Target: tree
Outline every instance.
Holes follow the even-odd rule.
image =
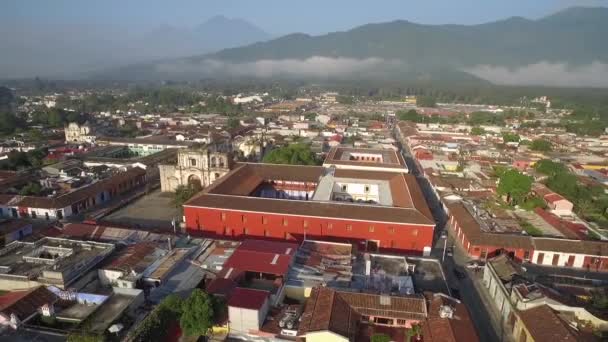
[[[503,136],[503,142],[505,143],[514,142],[518,142],[520,141],[520,137],[518,134],[512,133],[506,132],[508,133],[503,133],[502,138]]]
[[[552,146],[550,142],[546,140],[542,139],[535,139],[530,145],[530,149],[541,152],[548,152],[552,150]]]
[[[63,127],[66,122],[66,116],[65,112],[61,109],[57,108],[51,108],[48,112],[48,126],[56,128]]]
[[[176,189],[174,196],[173,203],[176,208],[180,208],[186,202],[196,194],[202,190],[198,184],[192,183],[187,185],[179,185]]]
[[[311,151],[309,146],[304,144],[293,144],[287,146],[281,147],[273,150],[263,158],[263,162],[267,163],[299,165],[318,165],[318,161],[314,153]]]
[[[315,121],[318,114],[314,112],[310,112],[305,115],[305,119],[308,121]]]
[[[528,193],[530,192],[532,183],[532,178],[521,173],[514,169],[510,169],[504,172],[503,172],[499,179],[498,189],[497,190],[499,195],[507,196],[507,200],[510,204],[515,205],[522,203]]]
[[[392,340],[391,337],[385,334],[378,333],[371,336],[371,342],[389,342]]]
[[[398,111],[397,113],[399,120],[405,121],[420,122],[422,121],[422,116],[418,114],[416,110],[412,109],[408,111]]]
[[[544,159],[535,163],[534,168],[539,172],[546,175],[550,176],[554,176],[558,174],[567,172],[566,167],[561,163],[554,162],[548,159]]]
[[[478,136],[482,135],[486,133],[485,129],[481,128],[483,127],[476,126],[471,128],[471,135]]]
[[[19,121],[15,115],[11,113],[7,112],[0,112],[0,134],[12,134],[15,130],[16,128],[20,127]]]
[[[354,102],[354,98],[351,96],[337,96],[336,99],[337,102],[341,104],[353,104]]]
[[[182,313],[180,321],[180,327],[186,336],[206,336],[212,329],[214,322],[213,300],[208,294],[199,289],[194,289],[190,296],[183,302],[182,309]]]
[[[42,188],[39,183],[34,183],[30,182],[20,190],[19,194],[23,196],[27,196],[38,195],[42,192]]]
[[[240,127],[240,121],[238,118],[232,117],[228,119],[227,126],[230,129],[234,129]]]
[[[420,96],[418,97],[417,98],[417,103],[416,101],[417,106],[422,107],[435,107],[437,106],[436,99],[435,97],[427,96]]]

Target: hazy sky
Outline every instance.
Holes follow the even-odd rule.
[[[398,19],[404,19],[420,23],[435,24],[451,23],[470,24],[486,22],[513,16],[523,16],[529,18],[538,18],[569,6],[588,6],[608,5],[608,0],[389,0],[177,0],[173,1],[161,0],[2,0],[2,9],[0,13],[0,29],[5,25],[31,25],[30,29],[58,24],[72,27],[82,25],[90,27],[109,26],[119,30],[129,29],[131,33],[145,32],[163,25],[178,26],[194,26],[215,15],[243,18],[275,35],[297,32],[316,34],[345,29],[371,22],[380,22]]]

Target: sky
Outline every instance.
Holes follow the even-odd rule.
[[[81,77],[85,73],[121,66],[188,56],[199,56],[226,48],[242,46],[296,32],[316,35],[348,30],[363,24],[403,20],[424,24],[479,24],[519,16],[531,19],[541,18],[572,6],[608,6],[608,0],[335,0],[75,0],[0,0],[0,45],[2,49],[0,60],[0,79],[41,76],[46,77]],[[278,70],[289,72],[293,69],[314,72],[323,72],[328,68],[344,73],[353,69],[358,70],[359,62],[369,69],[377,69],[378,60],[355,61],[343,59],[328,60],[319,55],[305,61],[294,61],[295,65],[280,60],[229,68],[236,76],[255,69],[255,74]],[[242,19],[258,27],[268,34],[230,22],[215,31],[216,24],[195,28],[214,16]],[[511,75],[508,70],[481,68],[475,71],[488,77],[504,78]],[[566,67],[542,64],[533,67],[540,72],[553,68],[573,80]],[[592,65],[583,74],[592,76],[598,68],[608,75],[608,66]],[[507,81],[514,82],[526,75],[528,69],[523,69]],[[212,64],[205,68],[225,70],[227,66]]]
[[[194,27],[209,18],[218,15],[246,20],[274,35],[279,35],[296,32],[319,34],[348,29],[362,24],[402,19],[425,24],[472,24],[488,22],[513,16],[521,16],[532,19],[541,17],[571,6],[597,6],[608,5],[608,0],[425,0],[421,1],[401,0],[310,0],[303,1],[285,0],[121,0],[2,0],[2,10],[0,14],[0,28],[5,25],[28,25],[31,29],[56,25],[102,27],[135,34],[149,31],[165,25],[176,27]]]

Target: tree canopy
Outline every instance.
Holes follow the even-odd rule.
[[[471,128],[471,135],[478,136],[482,135],[486,133],[485,129],[481,128],[483,127],[476,126]]]
[[[273,150],[263,157],[263,162],[268,163],[298,165],[318,165],[319,163],[315,155],[311,150],[309,146],[304,144],[292,144],[287,146],[281,147]]]
[[[534,139],[530,145],[530,149],[541,152],[548,152],[552,150],[552,146],[550,142],[546,140],[542,139]]]
[[[176,188],[173,201],[173,204],[178,208],[182,207],[182,205],[196,194],[202,190],[201,187],[196,184],[190,184],[186,185],[180,185]]]
[[[502,138],[503,136],[503,142],[505,143],[514,142],[518,142],[520,141],[520,137],[518,134],[512,133],[506,132],[508,133],[503,133]]]
[[[180,323],[182,330],[186,336],[206,336],[212,329],[214,322],[213,300],[208,294],[199,289],[194,289],[192,293],[182,304],[182,313]]]
[[[546,175],[550,176],[554,176],[560,173],[568,172],[566,168],[562,163],[554,162],[548,159],[542,159],[535,163],[534,168],[539,172]]]
[[[509,169],[502,173],[499,179],[498,194],[506,196],[509,203],[515,205],[522,203],[529,192],[530,192],[532,183],[532,178],[521,173],[514,169]]]

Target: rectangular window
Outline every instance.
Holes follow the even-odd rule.
[[[223,213],[223,211],[220,215],[222,221],[225,221],[226,219],[226,213]]]
[[[369,231],[370,233],[375,231],[373,230],[375,229],[374,226],[369,226]]]
[[[287,219],[283,219],[283,226],[287,227],[288,225],[288,220]]]
[[[529,260],[530,258],[530,251],[526,251],[528,250],[524,251],[524,254],[523,259],[525,260]]]
[[[267,218],[266,217],[262,217],[262,222],[263,224],[267,224],[268,222]]]
[[[394,231],[394,227],[388,227],[388,231],[390,234],[394,234],[395,230]]]
[[[269,234],[268,230],[264,230],[264,236],[267,237],[269,236]]]
[[[249,233],[248,228],[244,228],[244,232],[243,230],[244,234],[244,235],[248,235]]]
[[[306,227],[304,228],[308,227],[308,222],[309,221],[305,220],[303,222],[303,227]]]
[[[190,166],[196,166],[197,162],[196,164],[196,159],[192,158],[190,158]]]
[[[352,225],[351,224],[347,224],[346,226],[346,230],[348,231],[352,231]]]
[[[327,228],[328,230],[332,230],[333,229],[333,225],[334,224],[331,223],[327,224]]]
[[[347,192],[347,185],[343,185],[341,186],[342,192]]]
[[[412,235],[414,236],[418,236],[418,229],[414,229],[413,231],[412,229]]]
[[[370,189],[370,188],[367,184],[364,188],[364,192],[367,193],[369,193]]]
[[[246,223],[247,221],[247,219],[245,215],[242,215],[242,223]]]

